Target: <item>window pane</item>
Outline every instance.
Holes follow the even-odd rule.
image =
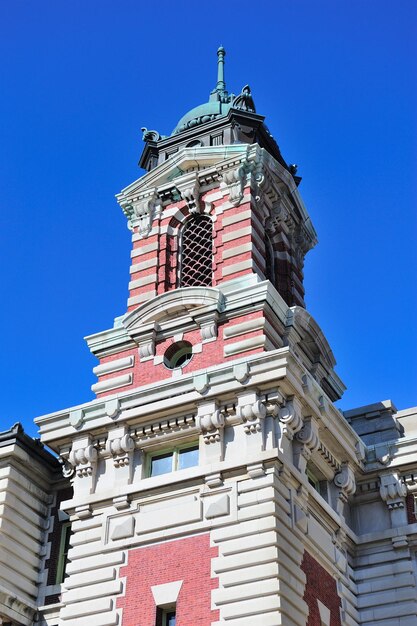
[[[197,466],[199,462],[198,445],[193,447],[184,449],[179,451],[178,469],[183,469],[191,467]]]
[[[170,612],[168,613],[167,614],[167,621],[166,619],[167,626],[175,626],[176,624],[176,616],[175,612]]]
[[[151,469],[150,476],[158,476],[162,474],[168,473],[172,471],[172,458],[173,454],[172,452],[152,457],[151,462]]]

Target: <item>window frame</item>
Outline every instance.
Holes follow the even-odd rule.
[[[58,552],[58,556],[56,572],[55,584],[59,585],[63,583],[66,577],[66,567],[68,563],[68,554],[70,546],[69,543],[69,539],[72,534],[71,525],[71,521],[66,521],[62,523],[60,533],[60,540]],[[65,549],[67,544],[68,539],[68,546],[67,550]]]
[[[179,459],[181,451],[193,448],[198,451],[198,463],[191,467],[196,467],[199,465],[200,455],[200,450],[199,441],[190,442],[163,448],[149,452],[146,459],[146,478],[153,478],[173,473],[173,472],[182,471],[179,467]],[[152,474],[152,459],[160,456],[167,455],[171,453],[172,459],[171,466],[171,470],[154,476]],[[189,469],[188,467],[183,469]]]
[[[194,285],[192,286],[197,286],[208,287],[213,286],[213,281],[215,272],[213,264],[214,262],[214,224],[213,217],[210,215],[205,213],[189,214],[180,227],[178,234],[177,264],[177,288],[184,288],[183,281],[184,253],[184,232],[190,224],[190,222],[197,220],[200,218],[205,218],[211,222],[211,277],[210,284]]]

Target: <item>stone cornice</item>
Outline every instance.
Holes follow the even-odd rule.
[[[254,188],[268,194],[272,183],[277,179],[285,185],[287,192],[301,219],[301,223],[297,236],[302,238],[305,252],[316,244],[317,236],[293,178],[286,168],[282,165],[264,149],[256,145],[235,144],[229,145],[184,148],[147,174],[132,183],[120,192],[116,197],[129,222],[130,227],[138,226],[140,236],[146,237],[152,227],[152,221],[161,213],[161,205],[183,200],[183,187],[187,184],[191,171],[193,175],[193,185],[202,190],[208,185],[217,182],[228,189],[231,202],[238,205],[241,200],[244,186],[250,183]]]
[[[98,400],[64,411],[37,418],[36,422],[40,428],[43,441],[48,443],[56,451],[66,446],[76,437],[90,436],[114,428],[114,424],[137,428],[154,420],[156,415],[159,421],[172,415],[172,405],[176,406],[176,413],[193,413],[201,400],[216,399],[219,403],[230,402],[244,389],[255,388],[266,393],[278,385],[281,393],[291,397],[296,393],[303,395],[301,377],[304,371],[287,347],[244,358],[245,370],[244,386],[240,381],[242,360],[238,359],[223,365],[192,373],[179,379],[173,379],[145,386],[135,390]],[[311,393],[304,396],[303,414],[315,414],[320,429],[325,435],[324,446],[341,461],[348,461],[360,471],[361,466],[355,448],[360,439],[330,402],[324,415],[320,410],[320,403],[313,387]],[[71,419],[76,413],[78,419]]]

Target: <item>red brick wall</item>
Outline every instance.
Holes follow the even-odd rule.
[[[340,599],[337,592],[336,580],[305,550],[301,569],[307,576],[304,599],[308,606],[309,610],[308,620],[306,626],[321,626],[321,622],[317,600],[319,600],[331,611],[330,626],[341,626],[340,613]]]
[[[211,579],[211,559],[217,556],[218,549],[210,547],[209,534],[201,535],[142,548],[129,550],[128,565],[120,569],[120,577],[126,577],[126,595],[118,600],[117,607],[123,609],[122,626],[156,626],[156,608],[151,590],[151,586],[184,580],[179,593],[176,610],[177,626],[208,626],[219,619],[218,611],[211,611],[211,590],[218,587],[218,579]]]
[[[265,351],[263,347],[259,346],[250,350],[226,357],[223,356],[224,345],[226,345],[261,335],[265,332],[261,329],[250,331],[243,335],[224,339],[223,334],[224,327],[220,325],[218,329],[218,337],[216,341],[202,344],[202,352],[194,354],[191,360],[183,369],[184,374],[227,362],[227,361]],[[133,373],[133,383],[124,387],[118,388],[118,392],[130,390],[150,383],[170,379],[172,375],[172,370],[168,369],[162,364],[155,365],[152,359],[141,363],[137,349],[130,349],[100,360],[101,365],[117,359],[129,356],[135,356],[135,365],[130,369],[103,375],[98,378],[100,382],[113,378],[125,373]],[[234,325],[251,320],[264,317],[262,310],[235,318],[230,322]],[[194,330],[184,333],[183,339],[193,345],[202,342],[200,330]],[[160,342],[156,346],[156,356],[162,356],[174,341],[170,338]],[[113,390],[98,393],[96,397],[102,397],[113,394]]]
[[[406,498],[407,519],[409,524],[417,523],[417,519],[415,513],[414,497],[412,494],[408,494]]]

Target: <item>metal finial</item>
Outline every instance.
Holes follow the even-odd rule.
[[[218,61],[218,70],[216,90],[215,91],[219,92],[223,92],[226,90],[226,86],[224,78],[224,60],[226,53],[224,47],[220,46],[217,51]]]

